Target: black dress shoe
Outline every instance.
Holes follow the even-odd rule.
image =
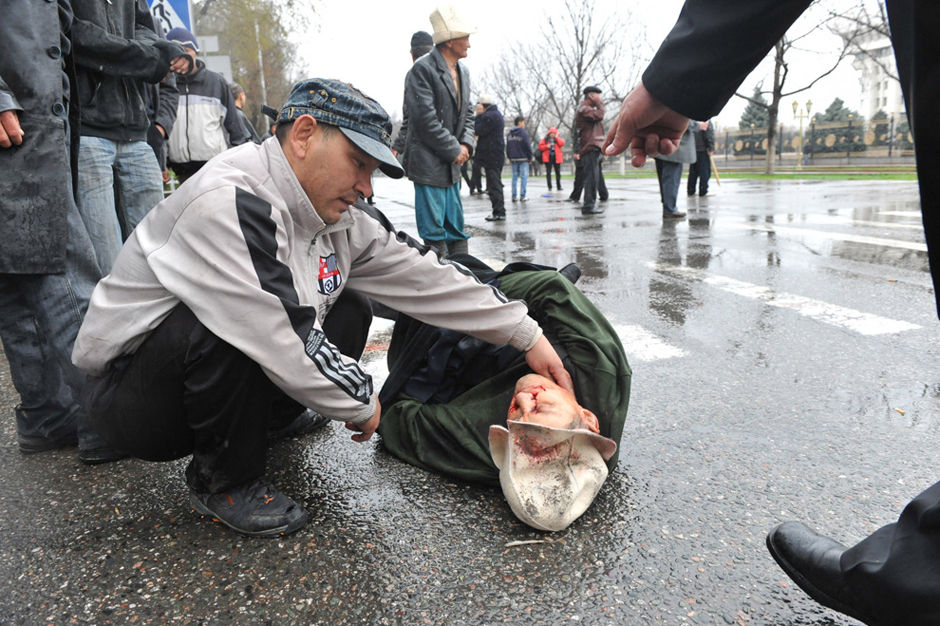
[[[485,220],[490,222],[497,221],[505,221],[506,217],[505,215],[499,214],[497,215],[492,215],[486,216]]]
[[[588,207],[585,206],[581,208],[582,215],[596,215],[604,213],[604,209],[596,206]]]
[[[569,263],[569,264],[558,270],[558,272],[573,284],[576,284],[582,273],[580,267],[575,263]]]
[[[125,452],[107,445],[85,448],[80,447],[78,455],[80,462],[86,465],[96,465],[115,462],[127,458],[129,454]]]
[[[846,549],[844,545],[816,533],[800,522],[785,522],[772,529],[766,539],[766,544],[773,558],[789,577],[805,592],[817,602],[834,610],[869,624],[874,623],[862,613],[848,590],[840,565],[840,558]]]

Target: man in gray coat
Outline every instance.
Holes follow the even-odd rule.
[[[410,117],[405,149],[404,170],[415,186],[415,206],[418,231],[424,242],[442,255],[450,256],[468,251],[460,192],[460,166],[469,159],[473,140],[473,124],[468,71],[458,61],[468,55],[470,29],[452,7],[446,6],[436,9],[430,16],[435,46],[430,53],[418,59],[406,75],[404,107]]]
[[[67,0],[55,2],[15,2],[6,8],[0,24],[0,173],[0,288],[0,336],[20,402],[15,409],[19,450],[26,454],[80,444],[80,459],[88,464],[114,460],[120,457],[89,429],[76,399],[83,375],[71,364],[70,353],[91,293],[100,275],[90,240],[77,209],[73,187],[78,136],[76,103],[69,35],[72,22],[71,6]]]

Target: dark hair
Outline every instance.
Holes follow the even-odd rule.
[[[291,121],[278,122],[275,135],[279,143],[283,144],[289,133],[291,128],[296,120],[289,120]],[[318,121],[317,125],[322,128],[324,135],[331,135],[339,130],[335,126]]]
[[[515,117],[514,121],[514,125],[518,125],[520,122],[524,122],[526,118],[525,117],[520,115],[520,116]]]

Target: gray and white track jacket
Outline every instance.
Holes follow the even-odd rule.
[[[540,334],[523,302],[508,301],[499,291],[479,283],[462,267],[440,260],[432,253],[424,254],[409,237],[397,233],[384,216],[366,205],[352,207],[336,224],[327,225],[318,216],[274,137],[258,145],[249,143],[215,157],[199,173],[151,211],[136,228],[117,257],[112,273],[97,284],[73,350],[73,362],[85,372],[102,374],[114,359],[134,352],[180,301],[188,306],[209,330],[257,362],[280,389],[302,404],[340,421],[365,422],[374,414],[376,400],[370,376],[327,341],[320,325],[341,292],[347,287],[431,325],[457,330],[496,344],[508,343],[522,351]]]

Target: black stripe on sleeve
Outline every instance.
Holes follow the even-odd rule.
[[[295,332],[303,343],[306,354],[314,362],[321,373],[351,397],[365,405],[369,402],[373,391],[372,378],[356,364],[349,364],[343,361],[339,351],[315,325],[316,311],[314,307],[300,305],[290,268],[277,258],[276,224],[272,217],[272,208],[270,204],[242,189],[236,188],[235,204],[240,226],[254,269],[262,290],[279,298]]]

